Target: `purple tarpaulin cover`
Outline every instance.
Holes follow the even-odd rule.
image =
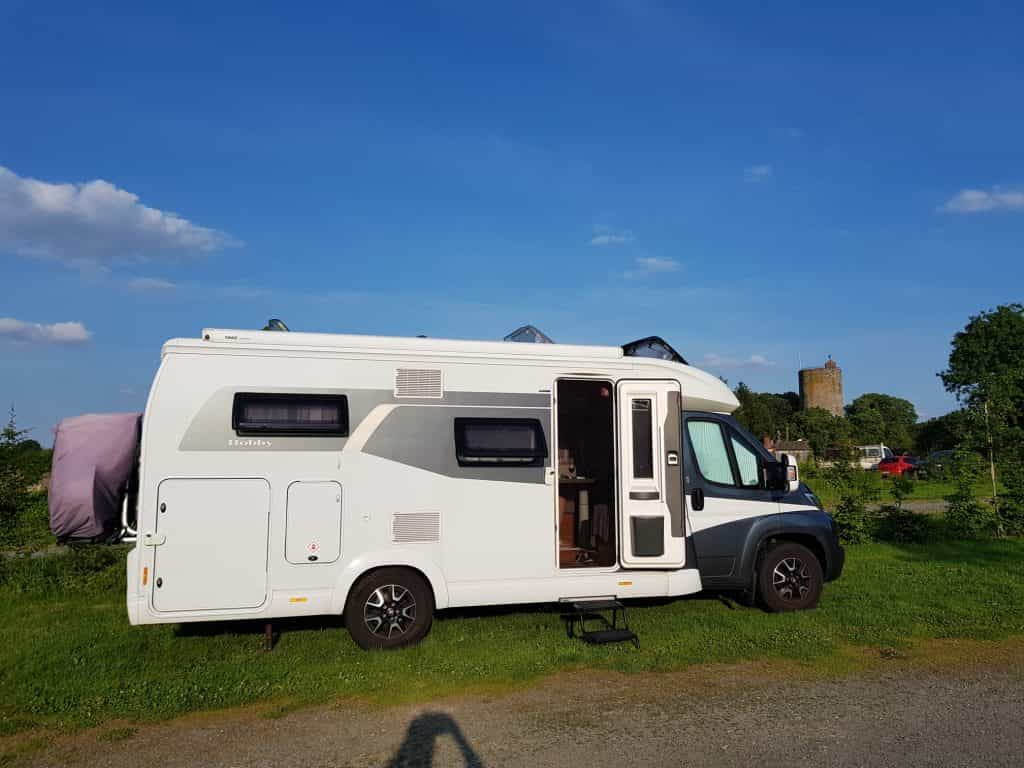
[[[88,414],[63,420],[57,425],[49,487],[49,506],[50,528],[59,541],[70,539],[92,539],[112,534],[118,526],[125,490],[133,470],[138,448],[141,413],[115,413],[111,414]]]

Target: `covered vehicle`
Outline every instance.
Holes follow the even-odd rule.
[[[135,493],[142,415],[138,413],[84,414],[63,420],[57,425],[49,490],[49,509],[50,527],[60,544],[72,540],[89,541],[109,540],[119,534],[122,507],[127,496]]]

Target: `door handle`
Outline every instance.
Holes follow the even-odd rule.
[[[166,540],[166,535],[146,532],[143,536],[142,541],[143,545],[154,547],[164,544]]]
[[[679,462],[679,457],[678,452],[672,450],[667,453],[666,459],[668,466],[678,466]]]
[[[704,494],[702,488],[694,488],[691,493],[691,508],[696,511],[701,511],[704,507]]]

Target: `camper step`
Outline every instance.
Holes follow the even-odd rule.
[[[624,609],[624,605],[616,599],[607,598],[597,598],[593,599],[577,600],[571,602],[573,610],[579,613],[614,610]]]
[[[629,629],[626,608],[620,601],[610,598],[577,600],[569,602],[574,613],[564,615],[568,638],[578,638],[590,644],[600,644],[630,641],[639,649],[639,640],[637,635]],[[587,629],[587,622],[598,622],[599,628]],[[619,616],[621,612],[623,626],[619,626]],[[611,611],[610,621],[604,614]]]
[[[616,629],[606,629],[581,632],[580,639],[589,644],[601,644],[630,641],[639,648],[639,642],[638,637],[633,631],[623,628]]]

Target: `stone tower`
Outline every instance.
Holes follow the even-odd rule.
[[[830,357],[826,362],[823,367],[803,369],[799,371],[799,391],[802,409],[807,410],[811,408],[822,408],[837,416],[844,415],[844,404],[842,384],[842,371]]]

